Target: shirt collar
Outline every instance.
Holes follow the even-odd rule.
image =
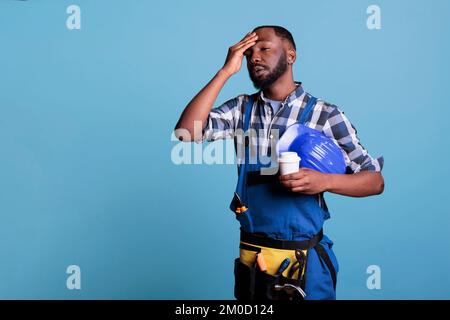
[[[262,92],[261,90],[260,95],[261,100],[265,102],[266,104],[270,102],[271,101],[275,101],[270,99],[266,97],[265,98],[263,91]]]
[[[302,85],[302,83],[300,82],[295,81],[295,83],[297,86],[297,88],[288,95],[282,102],[283,105],[286,104],[290,107],[291,107],[293,102],[302,96],[304,92]],[[266,96],[265,98],[262,91],[260,91],[259,97],[258,97],[260,101],[267,103]]]

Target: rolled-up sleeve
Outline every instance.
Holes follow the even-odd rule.
[[[384,163],[384,157],[373,158],[362,145],[357,135],[357,130],[341,110],[334,106],[324,126],[323,130],[325,134],[336,141],[343,151],[343,153],[346,163],[346,173],[355,173],[365,171],[379,172],[382,170]]]
[[[235,124],[238,118],[239,107],[241,103],[243,98],[240,96],[236,97],[227,101],[221,105],[210,110],[205,126],[203,129],[201,139],[196,140],[195,142],[200,143],[207,141],[214,141],[220,139],[226,139],[234,137],[235,128]]]

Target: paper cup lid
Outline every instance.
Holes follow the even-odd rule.
[[[279,158],[279,162],[295,162],[300,161],[300,158],[296,152],[282,152]]]

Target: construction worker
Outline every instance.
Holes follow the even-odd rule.
[[[383,158],[372,158],[364,148],[357,137],[355,128],[339,108],[304,91],[301,83],[293,80],[293,65],[296,60],[296,45],[290,32],[281,26],[260,26],[244,36],[242,40],[229,48],[225,63],[207,85],[192,99],[183,112],[175,128],[175,135],[182,141],[200,142],[221,139],[234,138],[237,154],[243,150],[245,155],[238,167],[238,185],[230,206],[241,225],[240,257],[235,261],[235,298],[240,299],[256,300],[275,299],[335,299],[338,264],[332,249],[333,242],[322,233],[323,222],[330,217],[323,195],[325,191],[355,197],[363,197],[382,193],[384,189],[384,180],[381,174]],[[290,174],[261,174],[263,168],[273,167],[273,162],[261,161],[273,156],[276,137],[280,137],[288,126],[298,122],[322,132],[340,147],[345,160],[346,174],[331,174],[304,168]],[[228,79],[239,71],[245,56],[250,78],[258,92],[252,95],[242,94],[211,110],[220,91]],[[257,151],[256,161],[250,162],[252,148]],[[256,135],[244,137],[240,132],[244,134],[254,129]]]

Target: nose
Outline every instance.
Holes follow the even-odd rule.
[[[250,60],[251,64],[255,64],[261,62],[261,59],[258,53],[254,50],[251,55]]]

